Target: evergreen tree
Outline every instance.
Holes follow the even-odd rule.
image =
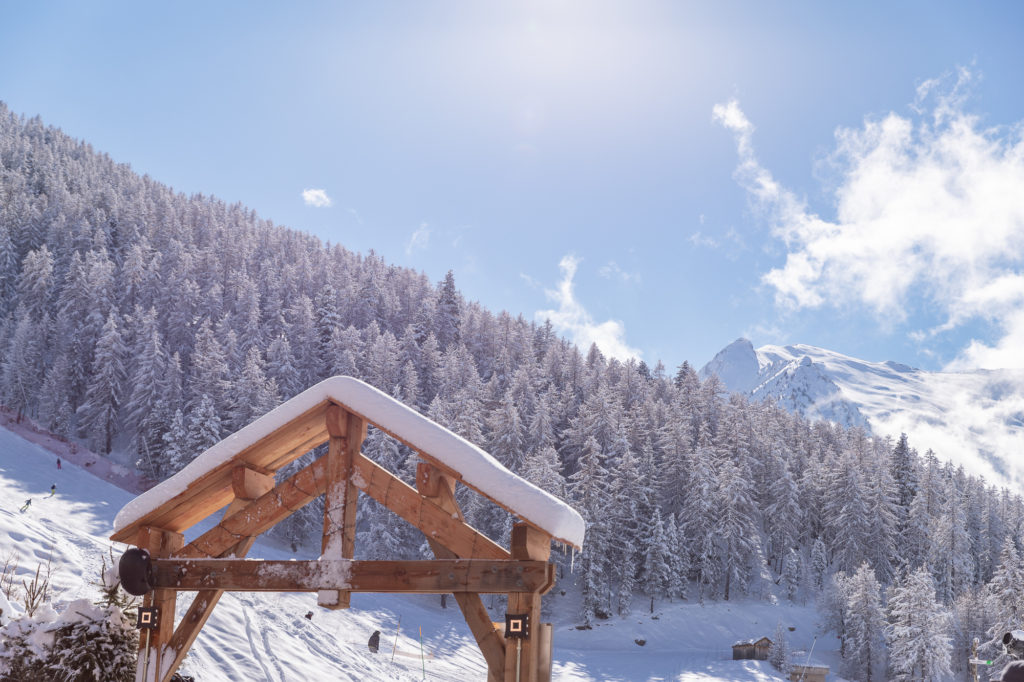
[[[760,551],[760,536],[754,516],[755,510],[750,493],[750,485],[741,472],[731,461],[727,460],[721,464],[716,493],[716,515],[711,524],[715,560],[720,566],[724,600],[729,601],[732,591],[746,592],[753,568],[759,570],[762,559]]]
[[[181,409],[177,409],[174,413],[169,427],[163,436],[164,445],[159,457],[151,463],[151,470],[146,472],[149,476],[159,479],[165,472],[174,473],[185,467],[197,453],[191,451],[188,440],[189,435]]]
[[[455,286],[453,272],[449,270],[439,288],[435,316],[435,335],[439,346],[442,351],[458,343],[460,339],[461,317],[461,309],[459,296]]]
[[[87,388],[85,401],[78,409],[80,431],[87,435],[95,447],[105,453],[110,452],[123,392],[125,377],[124,360],[126,349],[121,337],[116,314],[112,312],[108,317],[97,345],[93,365],[94,371]]]
[[[577,581],[581,589],[581,616],[585,626],[590,626],[595,615],[606,616],[603,597],[607,589],[605,578],[605,558],[609,547],[606,529],[606,511],[609,501],[607,490],[607,473],[600,460],[600,446],[592,436],[585,444],[580,460],[580,469],[570,476],[570,493],[576,509],[580,511],[587,525],[588,537],[579,562],[579,577]]]
[[[237,431],[273,409],[278,404],[277,387],[275,381],[267,379],[263,367],[262,355],[256,347],[251,347],[247,353],[241,376],[235,384],[235,402],[228,415],[229,431]]]
[[[871,567],[865,561],[849,580],[847,592],[846,623],[846,640],[844,648],[844,665],[848,677],[869,682],[873,679],[876,664],[883,659],[883,629],[885,625],[885,616],[881,603],[880,586]]]
[[[40,381],[41,348],[38,342],[39,332],[38,327],[24,307],[19,307],[15,314],[15,329],[10,339],[2,364],[2,390],[5,403],[20,414],[30,413],[35,404],[35,392]]]
[[[934,583],[927,569],[920,567],[892,585],[887,608],[889,624],[886,629],[886,637],[889,648],[889,666],[896,680],[927,679],[936,679],[950,674],[950,654],[949,617],[936,600]]]
[[[794,548],[790,548],[783,563],[783,569],[780,578],[786,589],[786,596],[789,601],[795,602],[800,587],[801,577],[800,557]]]
[[[190,460],[221,440],[221,421],[212,401],[208,396],[203,395],[196,406],[190,413],[188,420],[187,441],[187,451]]]
[[[659,508],[655,508],[644,538],[643,590],[650,598],[650,612],[653,613],[655,600],[666,595],[672,579],[672,572],[670,562],[670,549],[668,545],[663,522]]]
[[[790,654],[788,644],[786,640],[786,630],[781,621],[778,622],[773,636],[768,659],[771,665],[784,674],[788,674],[791,667]]]

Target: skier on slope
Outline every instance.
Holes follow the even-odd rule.
[[[56,466],[58,470],[61,470],[62,468],[61,458],[60,460],[59,456],[56,461]]]
[[[20,508],[20,512],[23,513],[27,511],[31,504],[31,498],[30,498],[28,499],[27,499],[24,505]]]
[[[368,646],[369,650],[373,653],[378,653],[379,649],[380,634],[381,634],[379,630],[376,630],[371,636],[368,642]]]
[[[55,495],[56,491],[56,485],[54,484],[52,485],[51,486],[51,491],[49,497],[51,497]]]

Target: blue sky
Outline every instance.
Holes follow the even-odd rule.
[[[436,282],[451,268],[462,291],[491,309],[555,319],[563,333],[585,344],[596,338],[609,354],[637,353],[650,364],[702,363],[741,334],[755,343],[809,343],[872,360],[891,359],[926,368],[1024,366],[1024,183],[1021,141],[1024,7],[1016,3],[685,3],[528,0],[515,2],[233,3],[28,2],[5,5],[0,26],[0,97],[13,111],[43,119],[178,190],[242,202],[269,219],[427,273]]]

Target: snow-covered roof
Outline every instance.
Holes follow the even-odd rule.
[[[320,405],[335,402],[386,431],[460,475],[463,482],[556,539],[578,547],[582,546],[586,526],[580,514],[562,501],[509,471],[488,453],[377,389],[353,377],[337,376],[325,380],[299,394],[205,451],[178,473],[128,503],[117,515],[114,522],[115,534],[137,522],[185,492],[198,479],[229,462],[239,453]]]

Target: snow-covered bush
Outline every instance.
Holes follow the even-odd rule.
[[[138,636],[123,609],[133,607],[135,602],[120,592],[115,568],[104,565],[99,586],[102,594],[97,605],[86,599],[74,600],[58,614],[49,603],[37,604],[32,612],[17,613],[7,600],[0,604],[6,615],[8,606],[15,617],[0,616],[0,681],[51,680],[55,682],[130,682],[135,676]]]

